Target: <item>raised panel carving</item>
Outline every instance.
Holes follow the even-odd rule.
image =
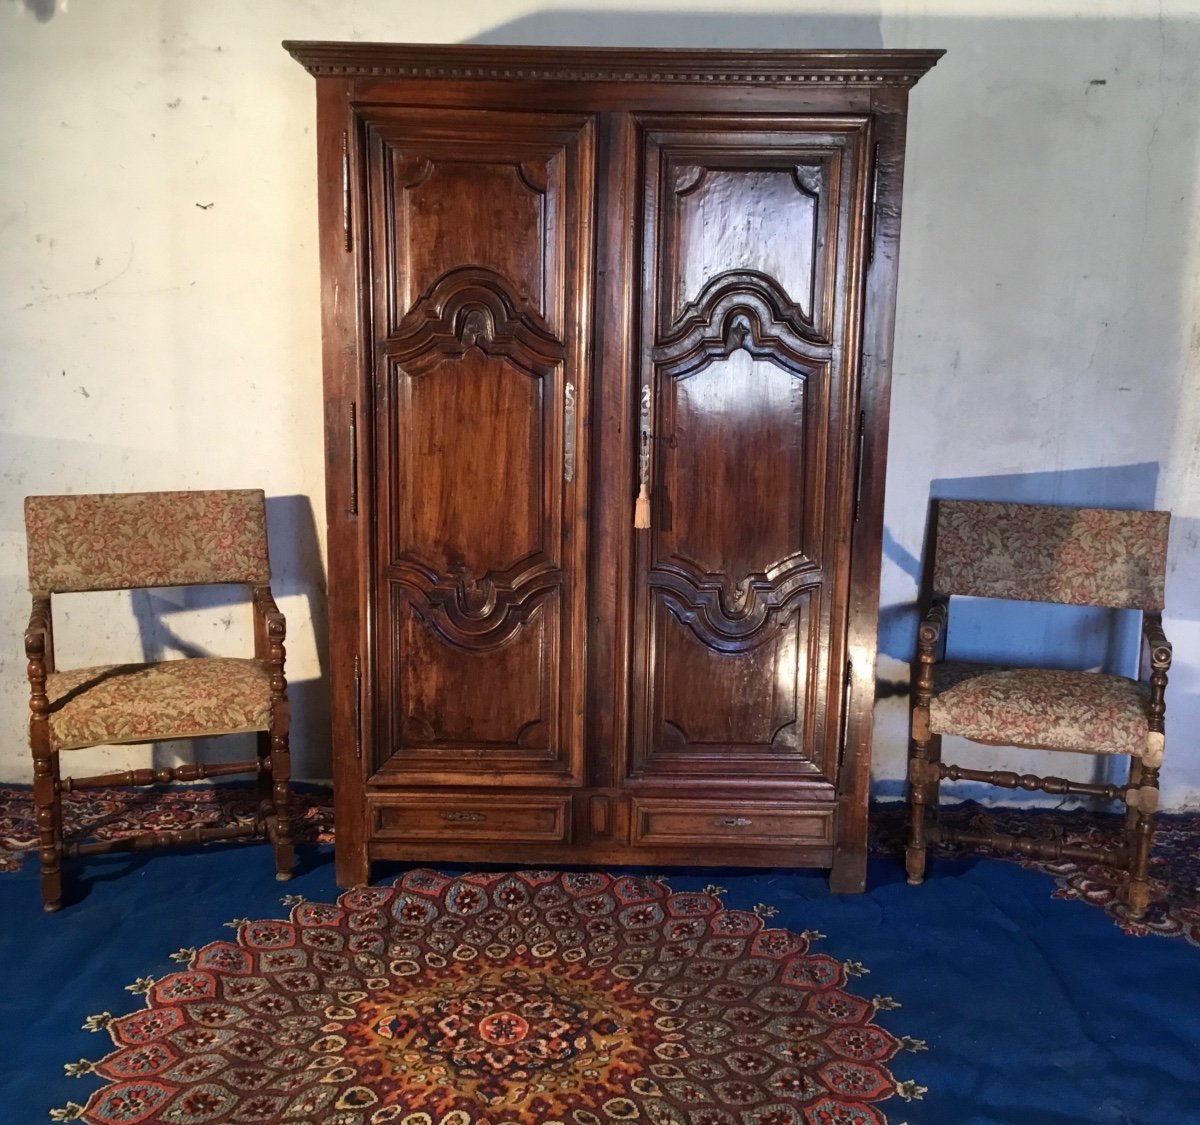
[[[398,697],[404,704],[395,714],[399,725],[392,742],[402,753],[410,749],[459,745],[505,748],[521,746],[546,750],[550,731],[547,724],[553,701],[545,689],[554,679],[545,672],[555,653],[550,638],[558,616],[554,598],[545,598],[529,613],[524,629],[500,644],[486,648],[452,645],[429,626],[419,609],[398,591],[394,600],[397,642]]]
[[[447,262],[472,262],[508,278],[521,301],[531,305],[544,315],[550,312],[547,270],[556,270],[554,238],[557,202],[550,190],[562,188],[557,154],[538,161],[515,161],[477,145],[475,153],[440,154],[435,149],[411,147],[430,143],[417,140],[389,147],[391,183],[385,188],[394,208],[392,253],[400,264],[398,275],[404,282],[395,289],[391,320],[396,325],[424,292],[436,284]]]
[[[802,745],[804,681],[807,661],[803,643],[806,607],[797,607],[761,636],[757,644],[724,651],[702,642],[688,625],[685,612],[670,596],[654,591],[654,621],[656,656],[659,666],[655,744],[667,753],[685,750],[691,754],[717,754],[723,758],[722,767],[736,772],[739,767],[732,753],[773,746],[795,751]]]
[[[375,761],[381,773],[424,785],[448,773],[476,778],[483,762],[492,785],[512,771],[539,785],[577,778],[582,767],[581,678],[568,654],[583,623],[583,535],[572,537],[588,474],[563,474],[566,450],[579,442],[578,390],[586,387],[587,324],[580,317],[588,291],[591,118],[579,115],[369,107],[363,110],[367,148],[375,382],[373,471],[369,481],[375,515],[375,582],[381,604],[391,606],[376,632],[381,721],[376,727]]]
[[[390,561],[393,566],[414,568],[413,584],[422,585],[422,572],[433,582],[465,574],[470,582],[493,580],[491,575],[512,570],[522,559],[557,566],[554,509],[559,493],[553,473],[558,393],[566,350],[534,311],[520,308],[500,277],[480,267],[461,267],[445,273],[431,292],[418,302],[386,345],[391,398],[397,405],[388,441],[395,474],[394,495],[407,500],[392,507]]]
[[[716,784],[737,778],[766,785],[785,775],[818,786],[831,782],[836,756],[839,658],[829,647],[840,636],[832,585],[844,560],[844,544],[832,530],[845,497],[848,443],[836,428],[851,393],[846,289],[837,285],[840,249],[848,245],[863,122],[789,118],[703,118],[681,117],[643,120],[645,212],[640,390],[651,392],[650,527],[635,540],[634,684],[645,683],[635,696],[629,776],[648,785],[679,777]]]
[[[591,173],[593,121],[589,115],[552,115],[463,109],[431,111],[415,108],[386,110],[370,108],[363,111],[370,159],[379,172],[372,182],[369,200],[373,228],[386,233],[375,275],[377,309],[388,332],[394,331],[406,314],[436,284],[448,266],[472,263],[504,277],[519,302],[533,309],[560,334],[567,319],[567,278],[580,221],[574,209]]]
[[[724,359],[713,361],[691,375],[661,378],[657,452],[659,518],[654,527],[654,566],[678,560],[705,573],[726,575],[736,586],[792,557],[803,563],[820,546],[805,542],[807,446],[810,427],[806,377],[739,348]],[[799,485],[782,492],[780,479]]]
[[[810,324],[817,290],[816,278],[824,226],[820,214],[820,189],[824,171],[820,165],[800,168],[739,168],[687,165],[675,168],[668,165],[667,175],[675,179],[673,222],[678,232],[678,264],[671,320],[717,276],[732,270],[754,270],[774,279]]]
[[[631,761],[631,776],[646,782],[675,777],[711,780],[757,779],[776,782],[788,777],[819,783],[826,775],[827,758],[815,734],[818,725],[812,703],[819,695],[820,661],[813,661],[814,630],[822,608],[818,589],[807,592],[751,639],[719,648],[697,632],[691,611],[668,591],[651,591],[651,697],[645,738],[636,741]]]
[[[644,143],[648,191],[659,214],[656,245],[645,250],[661,264],[656,313],[658,334],[671,332],[706,288],[728,273],[754,273],[770,279],[793,309],[796,327],[821,342],[831,340],[839,233],[846,213],[843,125],[798,119],[708,118],[645,121]]]

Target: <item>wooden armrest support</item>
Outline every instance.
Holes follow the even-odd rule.
[[[254,604],[256,613],[265,625],[269,636],[285,640],[286,630],[286,624],[285,617],[279,609],[269,587],[254,587]]]
[[[34,599],[30,617],[24,636],[26,657],[32,659],[36,656],[44,656],[49,646],[49,638],[51,633],[50,598],[39,597]]]
[[[259,659],[282,665],[284,658],[283,643],[286,639],[286,619],[279,609],[268,586],[256,586],[253,591],[255,655]]]
[[[24,634],[25,649],[27,660],[27,674],[30,687],[30,706],[35,717],[45,716],[49,708],[46,687],[47,677],[54,669],[52,620],[49,597],[34,597],[29,621]]]
[[[918,655],[921,660],[931,663],[936,657],[936,652],[947,627],[949,610],[949,598],[940,595],[933,602],[919,625],[918,638]]]
[[[1150,650],[1151,666],[1154,671],[1166,671],[1170,668],[1172,657],[1172,647],[1162,628],[1161,613],[1147,613],[1143,619],[1143,637]]]

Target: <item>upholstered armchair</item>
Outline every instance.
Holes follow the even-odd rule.
[[[294,863],[289,821],[289,709],[284,672],[285,621],[272,598],[263,493],[257,490],[176,492],[30,497],[25,500],[29,582],[33,605],[25,640],[30,690],[30,728],[43,903],[48,911],[62,905],[62,859],[97,852],[262,836],[273,843],[277,877],[289,878]],[[255,651],[252,658],[199,657],[59,670],[53,641],[52,598],[62,593],[231,583],[247,585],[253,610]],[[72,844],[64,843],[62,793],[108,785],[150,786],[252,772],[258,778],[259,808],[254,824],[149,832],[127,840]],[[60,773],[60,754],[88,746],[192,739],[257,731],[257,754],[253,760],[115,772],[93,777],[67,778]]]
[[[1129,872],[1126,900],[1130,917],[1141,917],[1148,904],[1148,868],[1164,743],[1165,692],[1172,651],[1161,626],[1170,513],[945,500],[936,503],[931,595],[920,624],[912,700],[912,739],[909,765],[911,832],[906,858],[909,883],[923,881],[927,844],[940,842],[982,846],[1043,858],[1066,858],[1107,864]],[[950,661],[943,658],[953,595],[1142,610],[1143,657],[1138,679],[1097,672]],[[944,780],[981,782],[1010,789],[1081,795],[1121,803],[1126,811],[1124,839],[1115,847],[1070,846],[1027,838],[951,829],[935,820],[940,786]],[[941,761],[941,740],[947,734],[986,744],[1128,758],[1130,768],[1125,782],[1089,783],[1008,771],[971,769]]]

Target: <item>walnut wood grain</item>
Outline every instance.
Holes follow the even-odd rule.
[[[835,890],[863,887],[889,373],[907,90],[941,52],[682,51],[365,44],[286,43],[317,80],[331,617],[338,881],[365,882],[372,858],[573,862],[725,862],[830,866]],[[566,810],[550,828],[531,828],[497,819],[507,800],[517,808]],[[640,477],[648,486],[650,527],[633,527]]]

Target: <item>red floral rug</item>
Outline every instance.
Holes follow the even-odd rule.
[[[1150,873],[1150,903],[1144,918],[1133,922],[1119,896],[1125,877],[1107,866],[1068,860],[1050,861],[1004,855],[998,857],[1050,875],[1056,884],[1052,897],[1079,900],[1101,908],[1129,935],[1183,938],[1194,946],[1200,946],[1200,814],[1160,814],[1156,817]],[[1067,811],[1030,808],[983,807],[973,802],[942,806],[937,813],[942,821],[956,828],[1029,836],[1070,845],[1117,846],[1123,829],[1123,817],[1081,809]],[[901,866],[910,817],[906,806],[890,805],[872,810],[872,826],[876,851],[896,856]],[[957,855],[979,854],[948,848],[934,848],[930,854]]]
[[[54,1116],[96,1125],[291,1121],[329,1125],[594,1125],[638,1121],[680,1125],[884,1125],[880,1103],[895,1096],[918,1098],[924,1089],[896,1079],[887,1065],[899,1051],[924,1047],[875,1024],[876,1011],[896,1005],[885,998],[864,999],[844,990],[848,976],[864,971],[809,949],[817,935],[767,927],[762,911],[725,910],[715,892],[673,893],[658,879],[590,873],[531,872],[453,877],[418,869],[389,887],[347,891],[335,905],[295,902],[289,920],[236,921],[236,937],[175,955],[186,967],[159,980],[139,981],[146,1009],[117,1019],[103,1012],[87,1025],[109,1033],[116,1049],[99,1061],[67,1068],[106,1081],[84,1105],[72,1104]]]
[[[194,785],[165,790],[114,786],[63,794],[64,822],[67,843],[80,843],[86,840],[114,839],[156,830],[178,830],[201,826],[254,824],[259,802],[253,784],[236,783],[223,785]],[[30,786],[0,785],[0,871],[17,871],[26,855],[37,853],[37,829]],[[333,841],[332,795],[328,790],[307,786],[293,790],[294,838],[300,843]]]

